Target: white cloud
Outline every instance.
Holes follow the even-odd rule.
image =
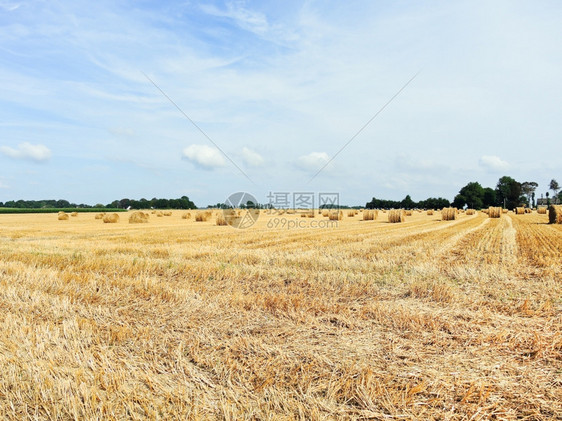
[[[11,147],[5,146],[0,146],[0,152],[5,155],[11,158],[18,159],[31,160],[37,162],[41,162],[46,161],[52,156],[50,149],[44,145],[41,144],[33,145],[27,142],[19,144],[17,150]]]
[[[184,158],[205,169],[212,169],[225,166],[226,162],[224,157],[218,149],[205,145],[199,145],[193,144],[183,150],[183,158]]]
[[[481,157],[479,161],[479,165],[487,170],[492,171],[501,171],[509,169],[510,166],[509,163],[496,156],[485,155]]]
[[[269,29],[269,25],[266,16],[262,13],[244,8],[242,4],[238,2],[229,2],[227,5],[227,10],[221,10],[212,5],[203,5],[200,7],[203,12],[213,16],[231,19],[235,22],[236,25],[245,30],[258,34],[263,34]]]
[[[2,182],[1,180],[0,182],[0,189],[9,189],[10,187]]]
[[[250,167],[259,167],[263,166],[265,161],[263,157],[258,153],[246,147],[242,147],[242,158],[245,164]]]
[[[307,155],[300,156],[297,161],[297,166],[302,169],[310,171],[318,171],[323,167],[329,162],[330,158],[327,153],[323,152],[313,152]]]
[[[0,8],[1,8],[9,12],[11,12],[17,10],[19,7],[20,9],[21,4],[9,2],[0,2]]]

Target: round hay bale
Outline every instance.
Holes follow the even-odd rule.
[[[457,216],[457,208],[450,207],[448,208],[443,208],[441,212],[442,218],[442,220],[446,221],[451,220],[455,220]]]
[[[58,216],[58,220],[67,220],[69,219],[69,215],[63,212],[59,212]]]
[[[172,216],[172,212],[170,211],[166,211],[162,212],[163,216]]]
[[[434,211],[430,209],[431,210],[427,210],[427,215],[431,216],[432,215],[434,214]]]
[[[149,221],[149,215],[150,214],[139,211],[132,213],[129,218],[129,223],[148,223]]]
[[[164,215],[162,211],[156,211],[155,214],[157,217],[163,217]]]
[[[562,224],[562,205],[550,205],[549,209],[548,207],[549,213],[549,223],[552,224]]]
[[[547,207],[541,207],[537,208],[537,213],[540,214],[544,214],[546,215],[548,210]]]
[[[106,214],[103,219],[103,222],[106,223],[116,223],[118,222],[120,218],[118,214],[117,213],[114,213],[110,214]]]
[[[524,214],[525,214],[525,208],[523,207],[516,207],[515,210],[515,214],[519,215]]]
[[[393,209],[388,212],[388,222],[393,223],[400,223],[405,221],[406,214],[404,210],[402,209]]]
[[[343,216],[343,211],[339,211],[335,210],[330,212],[328,218],[329,216],[329,220],[338,220],[336,221],[342,220]]]
[[[216,225],[219,226],[224,226],[228,225],[225,216],[221,213],[219,213],[216,218]]]
[[[327,210],[323,210],[322,212],[322,216],[325,217],[329,217],[330,212]]]
[[[191,217],[191,213],[189,212],[184,212],[186,213],[182,214],[182,219],[190,219]]]
[[[212,212],[210,211],[206,211],[202,212],[197,212],[195,216],[195,221],[198,222],[205,222],[209,220],[212,215]]]
[[[375,220],[378,216],[378,210],[365,210],[363,213],[363,219],[364,221]]]
[[[405,213],[406,216],[412,216],[413,214],[412,210],[406,210]]]
[[[473,209],[467,209],[465,213],[467,214],[465,215],[472,215],[476,214],[476,211]]]
[[[500,218],[502,214],[503,213],[507,213],[507,210],[502,210],[502,208],[500,207],[489,207],[488,212],[488,216],[491,218]]]
[[[95,218],[96,220],[100,219],[104,219],[102,218],[107,214],[105,213],[100,213],[96,215],[95,214]]]
[[[76,212],[72,212],[71,215],[73,217],[77,217],[78,215],[78,213]]]

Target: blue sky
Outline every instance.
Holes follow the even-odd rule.
[[[62,198],[78,203],[107,203],[117,198],[188,197],[201,206],[225,200],[234,191],[248,191],[264,202],[268,192],[339,192],[342,203],[363,204],[372,197],[401,199],[408,193],[417,201],[432,196],[452,197],[470,180],[493,187],[502,175],[539,183],[538,196],[546,192],[551,177],[562,181],[562,121],[559,117],[562,106],[562,27],[562,4],[557,1],[430,1],[282,1],[157,1],[0,1],[0,200]],[[418,71],[419,75],[311,182],[311,177]],[[212,139],[212,143],[155,88],[145,73]],[[223,156],[214,143],[231,158]]]

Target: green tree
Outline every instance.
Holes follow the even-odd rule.
[[[531,206],[531,200],[533,199],[533,203],[534,201],[534,193],[537,187],[538,187],[538,183],[534,182],[524,182],[522,183],[521,184],[521,191],[522,193],[525,197],[526,202],[528,206]],[[532,205],[534,208],[534,202]]]
[[[555,203],[557,202],[558,194],[559,189],[560,191],[560,187],[558,183],[555,179],[552,179],[549,184],[549,189],[553,191],[554,195],[553,196]]]
[[[497,205],[497,201],[496,192],[495,190],[489,187],[485,188],[484,187],[483,203],[483,207],[486,208]]]
[[[467,206],[474,209],[481,209],[483,205],[484,193],[484,188],[477,182],[470,182],[460,190],[458,195],[455,198],[453,202],[453,206],[460,208]]]
[[[520,205],[521,189],[521,184],[512,178],[508,176],[504,176],[499,179],[496,188],[496,192],[497,200],[501,206],[508,209],[512,209]]]
[[[411,199],[410,195],[407,195],[400,203],[401,207],[405,209],[411,209],[415,207],[416,205],[416,203]]]

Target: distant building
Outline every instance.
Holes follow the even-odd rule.
[[[548,199],[546,198],[538,198],[536,201],[536,205],[539,206],[547,206],[548,202],[550,202],[550,204],[558,204],[560,203],[560,199],[557,197],[553,197]]]

